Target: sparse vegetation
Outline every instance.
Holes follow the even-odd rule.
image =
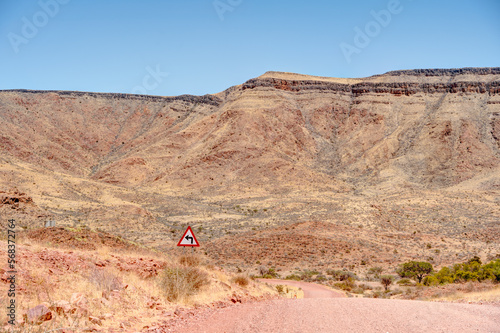
[[[242,287],[246,287],[249,283],[250,281],[248,277],[243,275],[239,275],[234,277],[230,280],[234,283]]]
[[[99,290],[109,291],[121,289],[122,285],[119,278],[108,269],[104,268],[103,269],[93,268],[90,272],[88,277],[90,282],[94,284]]]
[[[286,275],[285,280],[292,280],[299,281],[301,280],[301,276],[300,276],[296,274],[291,274],[287,276]]]
[[[341,281],[334,284],[337,287],[343,290],[348,291],[352,291],[356,286],[356,285],[353,278],[351,277]]]
[[[405,286],[411,286],[415,284],[409,279],[407,278],[403,278],[401,279],[396,282],[398,285]]]
[[[172,302],[182,300],[197,293],[202,287],[208,285],[210,281],[207,273],[198,268],[194,267],[179,266],[177,267],[166,268],[161,275],[160,280],[160,287],[168,300]]]
[[[179,257],[179,263],[184,266],[192,267],[196,267],[200,265],[202,261],[201,257],[200,257],[196,255],[183,255]]]
[[[481,282],[486,280],[490,280],[494,282],[500,282],[500,259],[494,260],[483,266],[480,257],[475,256],[466,262],[460,264],[456,264],[451,267],[446,266],[442,268],[437,272],[425,278],[423,284],[428,286],[458,282],[476,281]]]
[[[338,281],[345,281],[349,279],[355,280],[356,278],[356,274],[348,271],[340,270],[327,270],[327,274],[333,276],[331,277]]]
[[[380,274],[383,272],[383,268],[378,266],[374,267],[372,267],[369,269],[367,274],[370,275],[374,275],[372,276],[376,279],[380,278]]]
[[[280,276],[279,274],[274,267],[269,268],[269,270],[266,266],[260,265],[262,266],[259,266],[258,270],[261,278],[270,279],[278,278]]]
[[[394,277],[391,275],[383,275],[380,277],[380,281],[381,283],[384,287],[386,291],[388,290],[389,286],[393,283]]]

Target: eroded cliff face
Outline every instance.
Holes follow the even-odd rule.
[[[296,115],[296,119],[288,123],[282,115],[273,114],[274,118],[284,119],[272,128],[278,132],[291,134],[296,140],[288,146],[293,153],[307,152],[303,157],[310,170],[347,179],[372,183],[397,180],[430,187],[450,186],[472,178],[483,172],[493,172],[498,176],[499,151],[498,146],[498,111],[500,80],[500,68],[467,68],[461,69],[397,71],[362,79],[338,79],[311,77],[296,74],[271,72],[243,84],[240,89],[229,94],[223,108],[244,111],[257,117],[277,109],[286,110],[289,115]],[[291,128],[302,135],[290,133]],[[302,144],[294,146],[295,141]]]
[[[315,77],[288,73],[270,72],[216,95],[167,97],[56,91],[35,91],[17,90],[0,92],[0,114],[3,120],[0,136],[0,145],[4,163],[26,162],[32,166],[117,185],[184,189],[208,188],[213,190],[228,191],[254,186],[270,192],[278,186],[291,187],[304,185],[340,191],[348,191],[361,184],[392,182],[429,187],[451,186],[486,173],[498,178],[500,151],[500,68],[466,68],[460,69],[396,71],[363,79],[342,79]]]

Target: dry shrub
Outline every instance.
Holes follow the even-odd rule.
[[[230,280],[234,283],[237,284],[242,287],[244,287],[248,285],[249,283],[249,279],[247,276],[241,275],[239,275],[234,277]]]
[[[196,267],[200,265],[202,260],[201,259],[199,256],[193,255],[183,255],[179,257],[179,263],[184,266],[191,267]]]
[[[179,266],[177,267],[166,268],[160,275],[160,287],[164,293],[168,301],[176,301],[184,299],[197,293],[200,288],[211,283],[207,273],[195,267]]]
[[[350,291],[356,287],[356,285],[353,278],[350,277],[345,280],[344,281],[335,283],[334,286],[346,291]]]
[[[106,269],[101,269],[93,268],[90,272],[88,277],[90,282],[97,286],[99,289],[108,291],[117,290],[121,289],[122,284],[119,278],[113,273]]]

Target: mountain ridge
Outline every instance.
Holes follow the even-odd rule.
[[[490,227],[491,220],[499,216],[497,204],[487,193],[498,193],[500,186],[500,68],[395,71],[363,79],[316,79],[298,74],[270,72],[214,95],[169,97],[98,93],[16,90],[0,91],[0,158],[1,190],[15,188],[31,197],[44,213],[25,218],[27,225],[39,223],[49,215],[64,224],[72,225],[87,222],[105,230],[160,246],[176,226],[190,221],[196,225],[210,225],[215,237],[220,235],[218,229],[225,224],[231,231],[237,225],[244,230],[281,221],[299,222],[317,218],[354,224],[364,219],[377,226],[383,216],[357,212],[353,205],[365,212],[373,210],[367,202],[383,197],[392,206],[400,204],[398,198],[410,193],[419,203],[414,209],[422,213],[415,218],[421,222],[436,214],[436,219],[461,214],[463,222]],[[448,197],[452,191],[473,214],[455,207],[432,213],[423,207],[425,196]],[[403,230],[414,228],[400,214],[392,217]],[[257,214],[233,209],[243,205],[252,210],[268,209],[274,212]],[[339,213],[341,202],[344,207],[351,207],[347,214]],[[472,195],[475,203],[470,208],[465,201]],[[479,211],[485,209],[492,212],[486,218]],[[303,206],[303,198],[309,198],[310,204]],[[137,233],[140,224],[147,232]],[[19,207],[12,210],[4,212],[21,212]]]

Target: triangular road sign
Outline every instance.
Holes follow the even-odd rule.
[[[189,246],[198,247],[200,246],[190,226],[188,226],[185,232],[180,240],[177,245],[178,246]]]

